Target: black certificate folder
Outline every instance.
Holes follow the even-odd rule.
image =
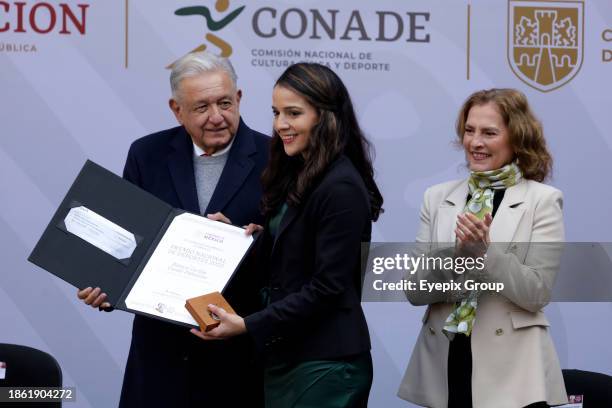
[[[88,160],[75,180],[31,254],[28,260],[78,288],[101,287],[107,293],[109,303],[118,306],[122,295],[155,240],[173,213],[173,207],[100,166]],[[130,257],[119,259],[68,231],[64,221],[71,210],[80,207],[85,207],[135,235],[137,245]]]
[[[127,307],[125,299],[174,218],[185,211],[176,209],[152,195],[100,166],[88,160],[83,167],[30,255],[28,260],[78,288],[99,287],[107,294],[109,302],[116,308],[136,313],[147,314]],[[107,243],[96,237],[97,232],[101,236],[108,236],[103,228],[111,224],[113,242]],[[88,234],[84,239],[74,227],[86,229]],[[103,219],[102,230],[96,224],[88,221]],[[161,319],[180,323],[162,316],[152,316]]]

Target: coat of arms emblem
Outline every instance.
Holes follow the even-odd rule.
[[[559,88],[569,82],[579,72],[583,58],[584,20],[584,3],[580,1],[553,1],[509,0],[508,21],[508,59],[513,72],[523,81],[530,86],[541,91],[546,92]]]

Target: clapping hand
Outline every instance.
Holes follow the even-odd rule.
[[[486,214],[483,220],[478,219],[474,214],[468,213],[458,214],[455,232],[457,239],[457,249],[459,253],[465,253],[471,256],[479,257],[483,256],[486,252],[490,243],[490,226],[492,222],[492,214]]]

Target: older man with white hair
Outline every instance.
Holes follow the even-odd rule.
[[[237,86],[237,77],[230,61],[203,51],[187,55],[175,62],[170,77],[172,95],[169,104],[180,126],[155,133],[136,140],[130,148],[124,170],[124,178],[177,208],[214,217],[219,211],[237,225],[263,221],[259,209],[261,194],[260,176],[268,159],[268,137],[247,127],[240,117],[239,108],[242,92]],[[134,319],[132,341],[125,373],[120,408],[155,407],[256,407],[262,405],[262,380],[260,371],[254,362],[249,340],[245,337],[225,342],[204,343],[183,327],[137,315]],[[238,313],[257,307],[256,287],[250,280],[252,276],[239,273],[225,294]],[[77,296],[93,307],[111,308],[101,288],[85,288]]]

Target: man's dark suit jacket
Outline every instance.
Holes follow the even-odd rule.
[[[262,375],[253,363],[250,341],[245,335],[226,341],[205,342],[190,333],[187,328],[141,316],[134,317],[132,341],[125,373],[120,405],[121,408],[158,407],[207,407],[262,406]],[[124,171],[124,178],[175,207],[200,214],[194,175],[192,140],[183,127],[177,127],[146,136],[134,142],[129,151]],[[236,225],[245,225],[251,222],[262,223],[259,204],[262,195],[260,177],[268,159],[269,137],[248,128],[241,120],[225,166],[205,214],[222,212]],[[249,276],[239,272],[224,294],[239,314],[247,314],[253,310],[257,289],[251,284]]]
[[[371,219],[368,193],[361,177],[348,158],[343,155],[330,165],[322,179],[298,208],[289,206],[281,222],[274,240],[266,230],[257,248],[258,267],[261,272],[267,271],[271,302],[268,307],[245,318],[246,327],[259,349],[268,356],[269,363],[335,359],[360,354],[370,350],[370,342],[367,324],[360,304],[361,290],[361,273],[360,264],[361,242],[369,242],[371,233]]]

